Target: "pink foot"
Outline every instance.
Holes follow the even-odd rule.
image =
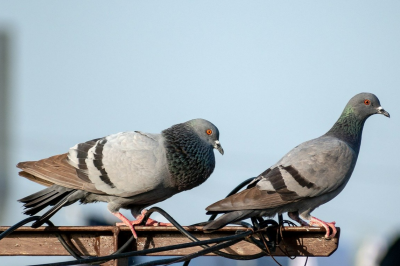
[[[114,215],[124,223],[117,223],[116,225],[118,226],[125,225],[129,227],[132,232],[133,235],[135,239],[137,239],[137,235],[131,222],[123,215],[119,212],[115,212],[117,213],[111,213]],[[133,222],[135,222],[134,220]]]
[[[174,226],[170,223],[167,223],[159,222],[150,218],[149,218],[145,224],[143,225],[148,226]],[[143,217],[141,214],[137,219],[132,221],[127,221],[132,225],[137,225],[141,223],[143,219]],[[117,226],[127,225],[125,223],[116,223],[116,227]]]
[[[147,210],[143,210],[139,216],[137,216],[136,220],[131,221],[124,216],[122,214],[118,212],[116,213],[111,213],[114,215],[122,221],[122,223],[116,223],[116,226],[121,226],[125,225],[129,227],[131,230],[135,238],[137,239],[137,235],[134,229],[133,225],[137,225],[141,223],[142,223],[145,213],[146,215]],[[154,219],[149,218],[146,222],[145,226],[174,226],[170,223],[164,223],[153,220]]]
[[[147,226],[174,226],[170,223],[167,223],[159,222],[150,218],[149,217],[144,225]],[[131,223],[133,225],[137,225],[141,223],[143,223],[142,222],[147,211],[148,210],[144,209],[139,216],[136,217],[136,220],[130,221],[128,222]],[[125,223],[117,223],[116,226],[125,225]]]
[[[334,238],[337,232],[337,230],[335,226],[335,222],[332,222],[328,223],[314,217],[311,217],[309,225],[312,226],[316,225],[317,226],[321,226],[325,228],[326,232],[325,238],[330,239]],[[330,235],[329,236],[330,229],[332,230],[332,234]]]

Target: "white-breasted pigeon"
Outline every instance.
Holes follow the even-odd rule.
[[[66,153],[37,161],[21,162],[16,166],[23,170],[18,174],[35,182],[49,187],[20,200],[26,209],[24,214],[33,215],[50,205],[54,206],[32,225],[37,228],[58,211],[61,207],[69,205],[77,201],[82,203],[107,202],[109,211],[121,220],[125,225],[129,226],[133,234],[137,237],[133,225],[141,223],[145,212],[144,208],[168,198],[179,192],[191,189],[203,183],[213,172],[215,166],[214,147],[222,154],[224,153],[219,141],[219,132],[216,126],[204,119],[194,119],[163,130],[161,134],[151,134],[138,131],[119,133],[75,145]],[[130,209],[136,220],[131,222],[119,212],[120,208]],[[155,220],[149,219],[146,224],[154,224]]]

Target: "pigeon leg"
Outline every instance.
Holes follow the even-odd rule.
[[[128,226],[132,232],[135,239],[137,239],[137,235],[135,230],[134,229],[133,225],[129,219],[128,219],[123,215],[119,212],[115,212],[117,213],[111,213],[115,216],[123,222],[124,223],[118,223],[116,224],[117,226],[124,225]]]
[[[316,217],[311,216],[310,222],[309,225],[311,226],[315,225],[317,226],[321,226],[325,228],[326,229],[326,233],[325,238],[329,239],[334,238],[337,232],[337,230],[335,226],[335,222],[333,222],[327,223],[321,220],[316,218]],[[330,229],[329,231],[330,227],[332,231],[332,233],[333,234],[329,235]]]
[[[288,212],[288,216],[293,220],[297,222],[302,226],[309,226],[309,224],[300,218],[299,215],[298,211],[294,212]]]

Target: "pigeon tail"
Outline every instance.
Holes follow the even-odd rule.
[[[24,203],[24,207],[28,210],[24,210],[24,214],[32,216],[39,212],[48,206],[54,206],[48,211],[39,218],[31,227],[36,228],[40,226],[50,218],[60,209],[64,206],[71,203],[70,196],[78,190],[70,189],[66,188],[55,185],[50,187],[42,190],[19,200],[20,202]]]
[[[237,210],[239,211],[234,211],[223,214],[222,216],[206,225],[202,228],[205,233],[209,233],[213,231],[221,228],[230,223],[236,222],[245,219],[249,217],[249,215],[254,211],[252,210]]]

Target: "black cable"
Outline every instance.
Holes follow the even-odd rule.
[[[82,259],[82,257],[75,252],[66,242],[62,237],[60,233],[59,232],[55,232],[55,234],[62,246],[66,249],[68,253],[76,259]],[[50,220],[46,220],[48,221],[43,222],[47,224],[50,226],[54,227],[55,226]]]
[[[203,249],[197,252],[184,256],[181,258],[173,262],[174,263],[176,263],[188,260],[188,259],[192,259],[200,256],[203,255],[228,247],[242,241],[242,239],[235,239],[233,240],[227,241],[223,243],[220,243],[210,247],[206,248]]]
[[[251,177],[253,178],[249,178],[238,185],[224,198],[226,198],[236,193],[241,190],[244,186],[248,185],[249,183],[255,179],[255,177]],[[244,257],[248,260],[256,259],[262,257],[263,255],[262,251],[261,253],[249,256],[242,256],[244,259]],[[213,253],[227,258],[234,259],[236,259],[231,256],[236,256],[230,254],[219,251]],[[213,221],[217,216],[219,214],[217,213],[211,215],[208,221],[209,222]],[[189,260],[185,262],[184,266],[188,266],[190,262],[190,260]],[[206,222],[201,223],[195,224],[198,225],[203,225],[208,223]]]
[[[189,265],[191,259],[211,252],[224,257],[237,260],[250,260],[259,258],[263,256],[268,248],[266,244],[274,248],[276,243],[269,239],[267,240],[261,231],[269,226],[278,224],[275,220],[264,220],[260,217],[252,219],[253,226],[241,221],[241,225],[251,229],[251,231],[242,232],[232,236],[201,241],[188,232],[167,213],[163,210],[157,207],[152,207],[145,215],[141,224],[145,224],[148,219],[153,212],[157,212],[161,214],[183,234],[190,239],[193,243],[188,243],[139,251],[134,251],[121,254],[134,240],[133,236],[120,248],[115,252],[110,255],[101,257],[93,257],[83,258],[79,255],[69,246],[58,232],[55,233],[60,242],[64,247],[77,261],[72,261],[34,265],[37,266],[50,266],[73,265],[87,263],[102,263],[113,259],[150,254],[152,253],[196,246],[200,246],[204,249],[180,258],[176,258],[160,260],[139,264],[134,266],[145,266],[165,264],[170,264],[178,262],[185,261],[184,266]],[[234,255],[218,250],[232,245],[243,240],[254,244],[260,248],[262,252],[252,255]],[[14,225],[0,235],[0,240],[14,231],[21,226],[35,220],[40,220],[41,216],[34,216],[26,219]],[[241,183],[226,196],[228,197],[236,193],[251,182],[255,178],[249,178]],[[253,237],[254,229],[258,231],[258,235],[263,241],[258,240]],[[282,215],[278,215],[279,224],[283,224]],[[213,214],[208,221],[212,221],[218,214]],[[45,222],[50,226],[55,226],[50,221]],[[206,244],[218,243],[211,247]],[[269,237],[267,232],[267,239]]]
[[[169,259],[164,259],[151,261],[138,264],[131,265],[134,266],[152,266],[166,264],[172,263],[178,258],[167,258]]]
[[[186,260],[182,266],[188,266],[191,261],[192,260],[187,260],[187,262]]]
[[[33,216],[25,219],[19,222],[12,226],[1,234],[0,235],[0,240],[7,236],[19,228],[28,223],[32,221],[37,221],[42,217],[40,216]],[[70,254],[72,256],[76,259],[82,259],[66,242],[58,232],[54,233],[62,245]],[[49,225],[54,227],[54,225],[50,220],[43,222]]]
[[[283,218],[281,213],[278,214],[278,219],[279,225],[283,225]]]
[[[126,253],[110,255],[101,257],[93,258],[83,259],[72,261],[67,261],[55,263],[43,264],[39,264],[34,266],[52,266],[73,265],[96,262],[101,261],[110,260],[128,257],[135,256],[145,255],[160,252],[191,247],[222,242],[237,239],[242,239],[252,234],[252,231],[248,231],[235,235],[213,239],[204,240],[197,242],[191,242],[187,243],[168,246],[144,250],[127,252]]]
[[[38,220],[41,217],[39,216],[33,216],[25,219],[12,226],[8,229],[2,233],[0,235],[0,240],[7,236],[13,232],[20,227],[32,221]]]
[[[187,265],[187,262],[194,258],[210,253],[223,248],[228,247],[241,241],[243,239],[236,239],[228,241],[227,241],[223,243],[217,244],[211,247],[206,248],[197,252],[178,258],[166,259],[157,260],[149,262],[138,264],[132,265],[135,266],[149,266],[165,264],[168,265],[180,262],[185,261],[184,265]]]
[[[132,243],[135,239],[134,236],[130,236],[132,237],[120,248],[115,252],[111,254],[113,255],[118,254],[120,254],[126,250]]]
[[[194,242],[151,249],[146,250],[129,252],[121,254],[125,248],[127,248],[133,240],[133,236],[117,251],[110,255],[101,257],[95,257],[83,258],[74,251],[65,241],[57,231],[55,233],[61,243],[72,256],[76,258],[76,261],[72,261],[35,265],[38,266],[50,266],[73,265],[87,263],[102,263],[109,260],[126,257],[143,255],[175,249],[197,246],[202,246],[203,250],[178,259],[179,261],[186,260],[185,265],[189,264],[191,258],[193,258],[212,252],[235,259],[254,259],[265,255],[263,252],[254,255],[244,256],[233,255],[219,251],[218,250],[234,244],[245,239],[246,237],[250,237],[254,231],[249,230],[249,231],[242,232],[232,236],[200,241],[188,232],[167,213],[159,208],[155,207],[150,209],[143,219],[145,223],[149,217],[153,212],[158,212],[161,214],[177,227],[178,230]],[[38,216],[34,217],[30,217],[22,221],[11,227],[0,235],[0,239],[3,238],[11,233],[21,226],[32,221],[41,218]],[[161,261],[164,263],[173,263],[178,262],[176,258]],[[155,263],[159,263],[155,261],[142,265],[160,265]],[[220,243],[210,247],[205,245],[213,243]],[[50,221],[45,222],[50,226],[54,226],[54,224]],[[246,223],[241,224],[247,227],[252,227]],[[255,225],[260,228],[259,223]],[[262,246],[260,244],[256,246]]]
[[[0,235],[0,240],[9,235],[16,230],[30,222],[35,221],[39,221],[42,216],[33,216],[25,219],[17,223],[2,233]],[[61,244],[67,251],[71,256],[78,260],[81,259],[86,259],[81,256],[81,255],[77,254],[71,246],[64,240],[62,236],[59,232],[55,232],[55,234]],[[134,239],[133,235],[124,245],[111,255],[118,254],[122,253],[132,242]],[[56,226],[49,220],[43,222],[45,223],[52,227]],[[92,258],[94,257],[90,257],[88,258]]]
[[[134,240],[133,236],[119,249],[117,251],[110,255],[102,257],[95,257],[83,258],[74,251],[64,240],[59,232],[55,232],[55,234],[63,246],[77,261],[66,262],[69,264],[64,264],[65,262],[57,263],[45,264],[43,265],[71,265],[85,263],[93,263],[104,262],[116,258],[149,254],[149,253],[160,252],[164,250],[168,250],[172,249],[179,248],[179,246],[166,247],[148,250],[141,251],[137,251],[121,254],[132,242]],[[190,239],[195,242],[185,244],[181,244],[181,248],[185,248],[187,246],[197,246],[202,245],[206,248],[209,248],[203,245],[209,242],[200,241],[188,232],[168,214],[160,208],[155,207],[150,209],[148,215],[144,219],[144,224],[150,216],[150,214],[156,211],[161,213],[163,215],[181,231],[185,235]],[[29,217],[14,225],[0,235],[0,239],[5,237],[20,227],[32,221],[40,219],[40,216],[36,216],[32,217]],[[209,243],[216,243],[227,240],[232,239],[239,239],[239,241],[246,236],[250,235],[253,232],[250,231],[228,237],[214,239]],[[47,225],[54,227],[54,224],[50,221],[46,221]]]
[[[145,223],[149,217],[153,212],[157,212],[164,216],[168,221],[172,224],[184,235],[194,242],[200,241],[186,230],[178,223],[167,213],[165,211],[158,207],[152,207],[152,208],[148,210],[143,219],[142,223]],[[251,260],[259,258],[264,255],[262,252],[257,254],[251,255],[233,255],[225,252],[219,251],[218,250],[213,252],[217,255],[231,259],[240,260]],[[204,245],[203,244],[202,248],[208,248],[208,246]]]

